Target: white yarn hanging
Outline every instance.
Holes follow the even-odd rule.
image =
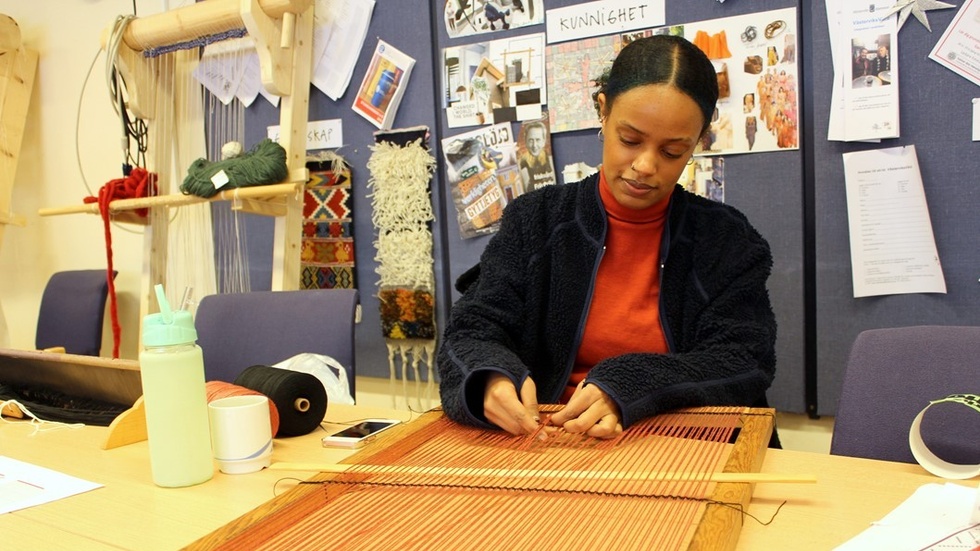
[[[433,263],[433,238],[428,224],[434,219],[429,190],[430,182],[436,166],[435,158],[422,145],[422,141],[418,140],[404,147],[384,141],[372,146],[373,153],[367,164],[371,176],[368,182],[373,209],[372,221],[378,233],[375,243],[379,287],[399,287],[423,290],[432,293],[434,286]],[[410,367],[417,382],[421,382],[419,364],[425,364],[428,369],[426,400],[431,400],[434,379],[434,360],[435,340],[405,339],[387,339],[390,381],[393,389],[396,378],[396,363],[400,363],[406,402],[412,407],[407,388],[407,375]],[[421,396],[417,394],[416,398],[419,408],[424,409]],[[397,408],[396,395],[392,391],[392,406]]]

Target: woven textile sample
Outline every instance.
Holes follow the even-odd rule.
[[[304,199],[300,279],[300,289],[356,288],[350,169],[346,167],[336,171],[330,170],[329,163],[310,162],[306,165],[310,170],[310,181],[307,186]]]
[[[432,292],[421,289],[393,288],[382,288],[379,293],[381,322],[384,336],[390,339],[435,339],[435,322],[433,306],[434,300]]]

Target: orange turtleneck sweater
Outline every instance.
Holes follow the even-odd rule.
[[[600,196],[607,214],[608,226],[606,249],[598,269],[584,333],[576,358],[572,373],[561,398],[562,403],[567,403],[580,381],[584,380],[590,368],[606,358],[633,352],[666,353],[668,349],[659,316],[659,261],[661,239],[666,221],[669,197],[646,209],[636,210],[623,207],[614,198],[600,169]]]

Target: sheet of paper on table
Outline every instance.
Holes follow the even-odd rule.
[[[68,475],[0,455],[0,514],[6,513],[54,501],[102,487],[102,485],[73,477]]]
[[[977,496],[977,489],[952,483],[941,484],[931,483],[922,486],[890,513],[867,529],[835,549],[835,551],[885,551],[918,550],[971,551],[980,545],[980,522],[971,522],[970,517],[972,508]]]

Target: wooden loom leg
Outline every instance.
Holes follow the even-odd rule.
[[[0,55],[0,160],[0,230],[0,245],[2,243],[5,224],[26,225],[25,217],[11,213],[12,189],[16,173],[38,62],[38,55],[36,51],[20,47],[19,28],[14,20],[8,16],[0,14],[0,34],[8,35],[8,40],[16,40],[17,45],[9,44],[0,45],[0,49],[15,47],[20,49],[8,49]]]
[[[292,53],[292,93],[281,98],[280,129],[280,143],[286,151],[290,174],[300,171],[305,171],[307,126],[309,114],[309,99],[312,64],[313,9],[312,6],[296,17],[293,47],[283,51]],[[302,186],[297,192],[286,197],[286,215],[276,218],[273,261],[272,290],[297,290],[300,284],[300,260],[303,199],[305,192]],[[306,182],[309,176],[303,176],[302,181]]]
[[[718,483],[710,498],[712,502],[707,505],[703,516],[691,541],[688,550],[734,550],[754,488],[754,484],[744,483]],[[743,415],[742,427],[723,472],[759,472],[772,434],[774,419],[774,410],[754,409],[752,414]]]

